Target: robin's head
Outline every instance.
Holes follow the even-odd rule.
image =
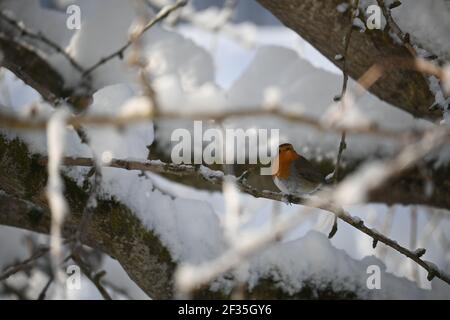
[[[279,154],[280,158],[288,159],[293,160],[299,157],[297,153],[293,147],[292,144],[286,143],[279,145]]]

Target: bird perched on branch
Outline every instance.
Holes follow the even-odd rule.
[[[323,174],[317,169],[305,158],[297,153],[291,144],[286,143],[279,146],[278,155],[272,163],[272,174],[275,185],[285,194],[289,196],[294,196],[301,197],[315,192],[323,185],[327,183]]]

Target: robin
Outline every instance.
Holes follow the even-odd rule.
[[[279,146],[279,151],[276,160],[278,160],[278,169],[276,166],[276,161],[272,165],[272,174],[275,185],[285,194],[300,197],[313,193],[319,189],[322,185],[326,184],[326,180],[323,174],[318,170],[305,158],[297,153],[291,144],[286,143]]]

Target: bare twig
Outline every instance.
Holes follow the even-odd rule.
[[[105,126],[118,127],[122,127],[139,123],[146,122],[151,120],[151,112],[146,113],[138,113],[122,116],[104,116],[100,115],[98,116],[80,115],[70,116],[67,120],[67,124],[79,130],[83,125],[90,126],[96,126],[101,127]],[[23,118],[0,112],[0,126],[6,128],[21,130],[45,130],[48,123],[48,119],[39,120]]]
[[[389,27],[397,36],[403,43],[404,45],[414,58],[415,57],[417,56],[417,52],[411,44],[409,38],[409,34],[405,34],[400,28],[393,18],[391,14],[391,9],[386,7],[384,0],[377,0],[377,2],[383,13],[386,19],[386,21]]]
[[[152,27],[159,22],[163,20],[168,16],[174,11],[186,5],[188,1],[184,0],[178,0],[175,4],[162,8],[154,18],[150,21],[138,32],[131,37],[124,45],[114,52],[105,57],[101,59],[91,67],[87,68],[83,74],[83,78],[85,78],[98,68],[114,58],[122,58],[126,50],[139,38],[148,30]]]
[[[69,62],[78,72],[83,73],[84,71],[83,67],[77,62],[63,49],[56,43],[48,38],[41,32],[34,32],[29,30],[20,23],[14,19],[10,17],[2,11],[0,11],[0,19],[6,22],[17,30],[20,34],[20,35],[24,36],[40,41],[50,47],[57,52],[63,55]]]
[[[350,25],[347,34],[345,35],[344,42],[345,42],[343,56],[343,82],[341,94],[339,98],[341,105],[342,113],[345,109],[345,97],[347,90],[349,76],[347,72],[347,60],[348,50],[350,43],[353,30],[353,20],[355,19],[359,5],[359,0],[355,0],[352,4],[352,9]],[[341,139],[339,145],[333,176],[335,186],[338,182],[342,155],[343,151],[347,148],[346,139],[346,131],[342,130]],[[337,217],[334,217],[333,225],[328,237],[331,239],[336,233],[338,229],[337,221]]]
[[[147,160],[148,161],[130,160],[111,159],[108,163],[103,163],[102,166],[128,170],[145,171],[156,173],[166,173],[178,176],[184,176],[196,174],[198,171],[201,174],[202,167],[198,167],[191,165],[178,165],[169,163],[165,163],[161,161]],[[68,166],[72,166],[91,167],[95,166],[95,162],[93,159],[80,157],[76,158],[68,157],[63,158],[63,165]],[[46,166],[49,158],[43,157],[39,159],[39,163]],[[219,174],[219,170],[215,173]]]
[[[30,265],[34,263],[39,259],[44,256],[50,251],[50,247],[43,247],[41,248],[40,248],[35,252],[28,258],[25,260],[7,268],[4,273],[3,272],[0,276],[0,281],[3,281],[9,278],[9,277],[30,267]]]
[[[215,120],[219,122],[229,118],[236,117],[272,116],[290,122],[301,123],[312,127],[322,131],[329,131],[342,133],[343,128],[347,133],[362,134],[371,134],[389,138],[407,138],[408,134],[378,127],[376,123],[360,126],[335,126],[325,125],[322,121],[305,115],[282,112],[280,105],[269,109],[260,107],[254,108],[236,108],[237,111],[219,112],[199,112],[193,113],[165,112],[158,112],[157,118],[161,120],[172,119]],[[440,79],[445,79],[445,73],[443,69],[423,59],[406,59],[391,58],[380,64],[373,65],[358,81],[360,88],[356,95],[361,95],[367,90],[388,71],[394,69],[403,69],[414,70],[426,74],[433,75]],[[74,116],[68,119],[68,124],[78,130],[82,125],[111,126],[121,127],[137,123],[144,122],[155,119],[155,110],[149,108],[147,112],[128,115],[111,117],[107,116]],[[11,115],[0,113],[0,126],[13,129],[30,130],[38,130],[45,129],[47,124],[47,120],[36,120],[24,119]],[[415,136],[418,132],[414,132],[410,135]]]
[[[344,51],[342,55],[343,65],[343,83],[342,90],[340,96],[339,96],[334,99],[338,100],[342,100],[347,90],[348,82],[349,77],[347,68],[348,66],[347,62],[348,58],[348,51],[354,27],[353,22],[356,17],[358,9],[359,4],[359,0],[352,0],[352,11],[350,19],[350,25],[348,29],[347,33],[344,37]]]
[[[149,72],[148,68],[146,69],[148,62],[142,54],[142,47],[141,42],[137,40],[134,44],[132,57],[129,62],[131,66],[137,68],[138,72],[139,82],[143,90],[145,96],[150,100],[153,111],[153,116],[156,117],[159,113],[159,105],[156,92],[154,89],[150,80]]]
[[[38,300],[44,300],[46,298],[46,294],[50,286],[53,281],[53,276],[51,276],[48,280],[46,284],[40,293],[37,299]]]
[[[270,110],[259,108],[248,109],[240,108],[235,111],[215,112],[210,112],[180,113],[164,111],[160,110],[155,117],[153,109],[145,113],[140,112],[132,114],[115,116],[91,115],[79,115],[73,116],[67,119],[67,124],[75,128],[80,128],[81,126],[114,127],[119,128],[153,120],[173,120],[177,119],[196,120],[213,120],[218,122],[222,122],[226,119],[248,117],[262,117],[267,116],[275,117],[290,122],[303,124],[324,132],[334,132],[338,133],[342,132],[342,128],[338,126],[330,126],[323,123],[318,119],[304,115],[283,112],[278,109]],[[345,129],[348,133],[373,135],[391,139],[407,139],[411,136],[415,136],[421,133],[420,131],[408,132],[381,128],[374,124],[366,125],[346,127]],[[0,127],[19,130],[44,130],[47,125],[47,120],[37,120],[18,117],[14,115],[0,112]]]

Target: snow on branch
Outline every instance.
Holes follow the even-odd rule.
[[[370,192],[382,186],[391,178],[406,170],[422,159],[430,152],[447,142],[450,137],[450,127],[446,124],[430,130],[418,141],[405,147],[398,156],[390,160],[375,162],[364,166],[338,184],[333,191],[322,191],[311,197],[305,198],[289,197],[289,202],[302,205],[311,208],[319,208],[334,214],[340,219],[369,236],[377,243],[381,242],[409,258],[427,270],[430,279],[436,277],[450,284],[450,277],[434,265],[420,258],[416,251],[412,251],[402,246],[395,241],[366,226],[362,220],[353,217],[340,207],[343,205],[347,205],[366,200]],[[188,266],[181,269],[181,274],[178,278],[181,292],[185,294],[199,286],[207,283],[221,274],[238,266],[245,259],[264,248],[282,235],[293,229],[302,219],[298,214],[294,216],[277,221],[270,232],[266,230],[251,237],[245,241],[240,241],[226,253],[216,260],[207,263],[195,272],[196,276],[192,277],[195,266]],[[150,171],[156,173],[165,173],[179,175],[196,175],[208,182],[215,184],[222,185],[226,179],[232,178],[239,189],[243,192],[258,198],[262,198],[286,202],[286,195],[256,188],[248,184],[246,179],[248,172],[239,177],[229,176],[220,171],[215,171],[203,166],[179,165],[169,164],[158,161],[132,161],[112,159],[106,166],[129,170]],[[63,164],[70,166],[94,166],[93,160],[85,158],[65,158]],[[40,163],[45,163],[47,159],[43,158]]]
[[[41,32],[35,32],[27,29],[24,25],[13,18],[3,11],[0,11],[0,21],[4,21],[17,30],[20,35],[34,39],[39,41],[43,43],[64,56],[69,62],[78,72],[83,73],[84,71],[83,67],[77,62],[62,48],[56,43],[47,37]]]

